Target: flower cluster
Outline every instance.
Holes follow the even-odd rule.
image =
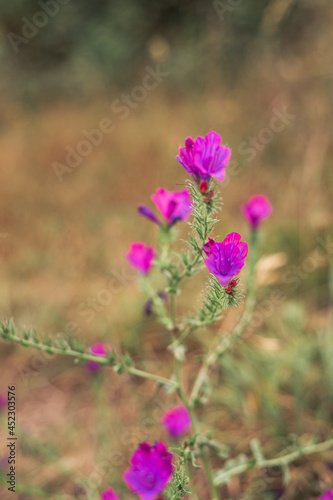
[[[214,193],[209,187],[209,182],[212,177],[220,181],[225,180],[225,169],[229,162],[231,153],[230,149],[225,146],[221,145],[221,136],[212,130],[204,137],[198,137],[194,140],[189,137],[185,140],[185,147],[180,147],[177,159],[198,184],[205,203],[210,204]],[[222,286],[227,286],[231,279],[239,274],[247,254],[247,244],[240,241],[240,236],[235,233],[231,233],[220,243],[215,242],[211,239],[205,244],[203,249],[207,256],[205,263],[210,272],[216,275]],[[188,190],[170,191],[162,187],[157,189],[151,198],[166,223],[166,227],[170,228],[178,221],[186,221],[192,210],[192,202]],[[156,256],[154,248],[146,245],[141,242],[133,242],[130,247],[127,256],[128,261],[143,274],[147,274],[151,269],[153,261]],[[264,208],[261,212],[255,207],[254,202],[250,201],[243,210],[252,221],[256,218],[257,225],[264,216]],[[139,214],[144,216],[160,226],[165,225],[148,206],[140,205],[138,209]]]
[[[163,490],[172,477],[173,469],[172,461],[173,455],[168,450],[165,442],[156,442],[152,445],[146,442],[139,444],[138,448],[131,457],[131,467],[124,473],[123,477],[131,491],[137,494],[141,500],[154,500]],[[163,416],[161,421],[170,436],[176,439],[184,435],[191,428],[191,419],[188,410],[182,406],[178,406],[167,410]],[[117,494],[110,488],[101,494],[101,500],[118,500]]]
[[[209,272],[213,274],[231,299],[235,293],[238,280],[234,279],[244,266],[248,251],[248,244],[241,240],[240,234],[233,232],[227,235],[221,243],[209,237],[213,227],[207,218],[215,199],[211,181],[212,178],[222,182],[225,178],[225,170],[229,162],[231,152],[228,147],[221,145],[221,137],[212,130],[204,137],[198,137],[194,140],[188,137],[185,142],[185,146],[179,148],[178,160],[194,181],[191,186],[192,200],[189,190],[169,191],[163,187],[158,188],[151,198],[158,212],[158,215],[146,205],[139,205],[138,210],[139,214],[147,218],[161,228],[162,234],[167,234],[178,221],[186,222],[192,213],[197,224],[205,224],[205,232],[197,231],[201,241],[200,248],[195,240],[192,246],[195,251],[202,247],[201,255]],[[172,478],[174,469],[172,462],[173,456],[164,442],[156,442],[152,445],[146,442],[140,443],[130,460],[131,467],[124,473],[123,478],[130,490],[142,500],[152,500],[161,499],[160,495]],[[170,438],[177,440],[185,435],[192,427],[192,419],[187,407],[182,405],[168,409],[162,417],[161,422]],[[149,273],[157,254],[154,248],[142,242],[132,242],[127,255],[128,262],[145,276]],[[268,200],[263,196],[252,197],[242,210],[252,229],[256,229],[262,220],[270,214],[272,210]],[[102,500],[118,500],[114,490],[110,488],[102,494]],[[90,351],[104,356],[106,352],[103,344],[97,344]],[[148,299],[144,309],[146,314],[150,314],[154,303],[153,299]],[[159,292],[156,296],[164,301],[166,297]],[[90,362],[90,370],[97,370],[94,364]],[[167,275],[173,277],[171,268]],[[218,282],[217,287],[221,291]],[[206,212],[201,214],[200,210]]]

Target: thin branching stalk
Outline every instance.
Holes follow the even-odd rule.
[[[10,342],[19,344],[25,347],[29,347],[55,355],[63,355],[73,357],[79,362],[95,361],[104,366],[110,366],[120,373],[125,372],[129,374],[156,382],[164,386],[176,388],[177,385],[175,381],[170,379],[138,369],[132,366],[127,366],[125,362],[120,366],[115,364],[110,358],[102,356],[87,353],[79,351],[68,346],[68,344],[63,347],[57,347],[48,343],[44,343],[39,338],[37,342],[34,338],[26,339],[16,334],[16,330],[14,325],[11,321],[9,324],[4,323],[0,323],[0,337]]]
[[[331,439],[321,443],[309,445],[300,448],[283,456],[270,459],[254,460],[256,459],[249,460],[242,464],[240,464],[231,469],[225,470],[215,473],[214,483],[218,486],[227,483],[232,477],[237,476],[249,470],[253,469],[272,468],[279,467],[284,468],[296,460],[301,457],[323,452],[333,448],[333,439]]]

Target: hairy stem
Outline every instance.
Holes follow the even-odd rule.
[[[326,451],[333,448],[333,438],[324,442],[306,446],[280,457],[266,460],[265,459],[259,460],[250,460],[243,464],[238,465],[233,468],[226,471],[217,472],[214,479],[214,483],[218,486],[227,482],[233,477],[241,474],[251,469],[271,468],[278,467],[284,467],[293,462],[304,455],[309,455]]]
[[[201,389],[207,378],[209,371],[223,353],[232,347],[241,337],[244,331],[248,326],[250,324],[255,307],[256,299],[254,284],[254,272],[257,255],[257,245],[258,241],[257,234],[254,230],[251,234],[251,244],[250,248],[252,249],[249,267],[249,278],[247,283],[248,295],[246,302],[245,309],[243,313],[228,337],[223,335],[217,345],[214,346],[210,353],[207,354],[196,379],[194,383],[190,399],[190,405],[193,406],[199,396]]]
[[[199,426],[197,418],[195,412],[193,408],[189,403],[189,401],[182,386],[181,377],[181,364],[179,360],[175,359],[176,373],[176,378],[178,385],[178,393],[184,405],[187,409],[191,417],[192,424],[194,433],[197,434],[199,433]],[[205,450],[202,446],[200,449],[200,454],[209,483],[211,490],[212,495],[211,500],[218,500],[218,494],[216,485],[214,482],[213,472],[212,472],[208,458]]]
[[[8,327],[2,323],[0,325],[0,337],[10,342],[20,344],[25,347],[29,347],[56,355],[56,354],[74,357],[80,362],[95,361],[104,366],[113,366],[110,360],[106,357],[87,353],[83,353],[70,347],[62,348],[46,344],[40,341],[36,342],[31,339],[26,339],[17,335],[16,333],[8,333]],[[172,386],[176,388],[176,382],[170,379],[135,368],[132,366],[126,366],[125,363],[122,367],[123,371],[135,376],[153,381],[163,385]]]

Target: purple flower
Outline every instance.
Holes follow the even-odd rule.
[[[326,490],[324,493],[324,495],[320,496],[318,500],[333,500],[333,490]]]
[[[165,443],[161,442],[156,442],[151,446],[147,441],[139,444],[138,448],[131,457],[131,467],[124,473],[123,478],[131,490],[138,495],[141,500],[152,500],[156,499],[157,495],[162,492],[166,485],[170,480],[172,476],[173,470],[172,462],[173,454],[167,450]]]
[[[0,411],[4,409],[7,405],[7,400],[0,392]]]
[[[211,131],[204,137],[197,137],[194,142],[191,137],[188,137],[185,142],[185,147],[179,148],[179,153],[177,159],[189,174],[194,176],[197,181],[200,180],[208,181],[211,176],[222,182],[225,180],[225,169],[229,162],[231,154],[231,150],[225,146],[221,145],[221,137],[216,132]]]
[[[177,406],[166,411],[162,418],[162,423],[171,437],[178,438],[183,435],[188,431],[192,424],[190,415],[186,407],[182,406]]]
[[[152,262],[155,257],[155,252],[153,247],[147,247],[144,243],[138,242],[133,242],[130,246],[129,252],[127,254],[127,258],[130,263],[136,268],[140,270],[142,274],[147,274],[150,270],[152,266]]]
[[[189,192],[188,190],[174,191],[168,191],[164,188],[158,188],[155,193],[151,198],[163,217],[165,218],[169,225],[172,225],[179,220],[186,221],[188,218],[192,210],[192,203]],[[160,225],[160,221],[148,207],[140,205],[138,210],[140,214],[148,218],[154,222]]]
[[[138,213],[148,218],[154,222],[155,223],[159,225],[161,224],[160,220],[155,216],[151,209],[143,205],[140,205],[138,208]]]
[[[90,353],[93,354],[101,356],[106,356],[106,350],[109,350],[109,346],[107,344],[103,343],[96,343],[90,347]],[[101,364],[96,361],[88,361],[86,365],[87,368],[90,372],[95,373],[101,370],[102,368]]]
[[[227,235],[222,243],[218,243],[211,239],[204,245],[203,249],[208,257],[204,261],[209,271],[216,276],[222,286],[227,286],[231,279],[235,276],[237,276],[244,265],[244,261],[247,255],[248,249],[248,245],[244,242],[240,241],[241,237],[239,234],[234,232]]]
[[[107,490],[103,492],[102,492],[101,496],[101,500],[119,500],[118,497],[113,489],[111,487]]]
[[[272,212],[272,207],[268,200],[266,196],[262,195],[255,195],[250,198],[247,203],[243,204],[241,208],[243,214],[249,224],[253,230],[256,230],[259,225],[263,219],[267,218]]]

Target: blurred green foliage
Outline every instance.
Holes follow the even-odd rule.
[[[111,85],[125,88],[131,84],[146,65],[155,62],[162,62],[167,65],[170,71],[169,85],[179,90],[200,89],[222,78],[231,85],[242,76],[242,69],[249,55],[258,44],[264,49],[278,46],[281,50],[296,51],[304,38],[311,44],[311,38],[325,28],[325,10],[329,5],[328,1],[294,0],[282,1],[272,0],[222,1],[186,0],[182,1],[168,0],[164,2],[141,0],[101,0],[97,3],[88,0],[14,0],[0,4],[0,28],[2,35],[0,50],[1,90],[11,94],[22,92],[29,99],[57,97],[61,93],[77,96],[94,88],[107,88]],[[22,36],[22,30],[28,23],[37,24],[36,33],[24,41],[18,42],[11,34]],[[45,12],[46,21],[36,13]],[[14,75],[21,76],[12,85]]]

